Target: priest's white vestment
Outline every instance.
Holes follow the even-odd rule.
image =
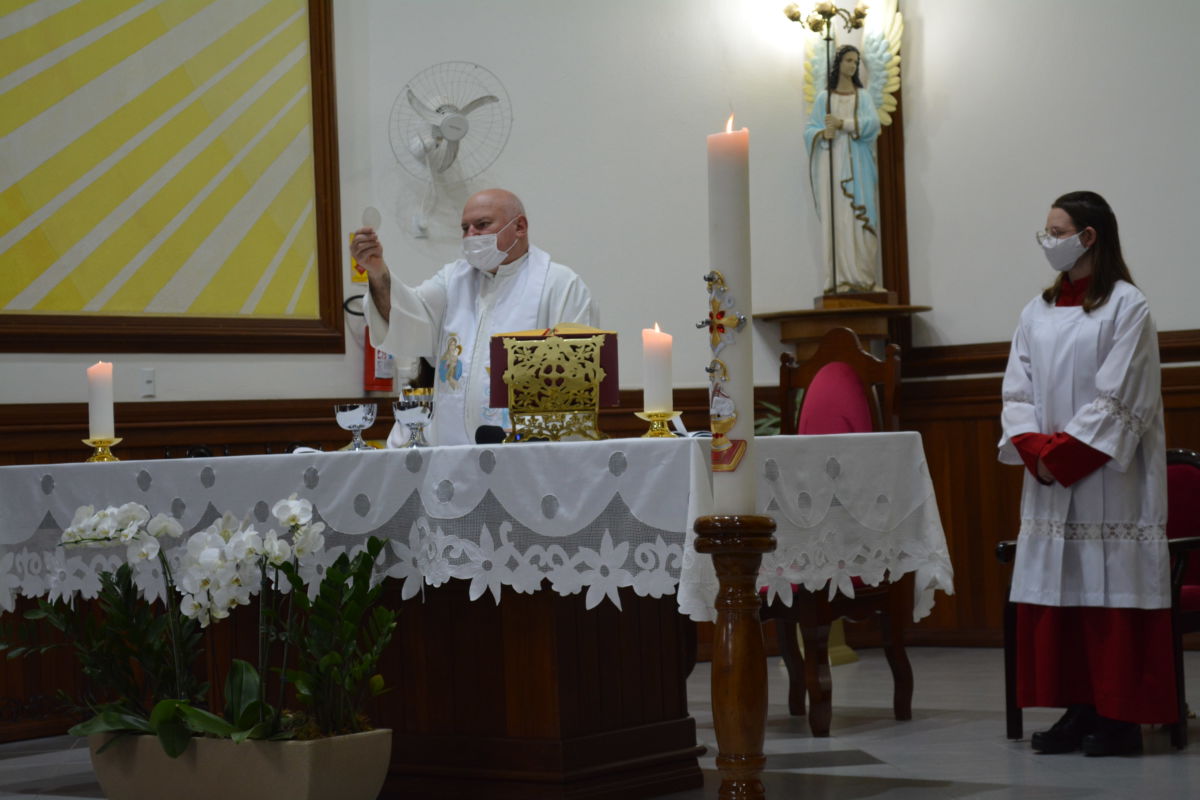
[[[566,266],[553,262],[545,251],[530,244],[529,254],[499,267],[494,274],[473,269],[463,258],[444,266],[438,273],[415,288],[392,280],[390,320],[385,322],[367,302],[367,322],[374,347],[403,358],[423,357],[434,364],[434,411],[429,440],[436,445],[475,443],[476,429],[484,425],[507,427],[507,410],[490,407],[489,346],[491,334],[520,330],[545,329],[564,322],[598,326],[598,311],[583,280]],[[394,426],[387,443],[396,448],[406,441],[409,433]]]
[[[1081,306],[1055,307],[1037,296],[1023,309],[1013,343],[1003,384],[1002,436],[998,454],[1003,463],[1023,464],[1011,438],[1026,433],[1065,433],[1112,457],[1104,466],[1069,487],[1042,484],[1026,469],[1022,495],[1020,536],[1011,589],[1012,601],[1042,605],[1156,609],[1170,607],[1168,550],[1165,535],[1166,509],[1165,445],[1157,333],[1144,296],[1134,285],[1118,280],[1107,303],[1086,314]]]

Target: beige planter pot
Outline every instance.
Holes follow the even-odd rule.
[[[239,744],[224,739],[196,738],[181,757],[168,758],[156,737],[146,735],[126,736],[99,755],[96,751],[111,735],[97,733],[89,737],[92,765],[107,800],[141,800],[165,796],[177,800],[264,800],[269,797],[296,800],[375,800],[383,784],[390,760],[392,732],[389,728],[360,733],[305,741],[249,741]]]

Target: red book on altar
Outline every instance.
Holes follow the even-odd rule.
[[[600,385],[599,406],[618,406],[620,402],[618,372],[617,336],[616,332],[602,330],[575,323],[562,323],[551,329],[522,331],[494,334],[490,341],[490,405],[495,408],[508,408],[508,388],[502,377],[508,367],[508,352],[504,345],[503,339],[543,339],[553,335],[566,339],[590,337],[603,334],[605,338],[600,350],[600,366],[604,373]]]

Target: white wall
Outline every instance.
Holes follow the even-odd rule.
[[[1020,307],[1053,278],[1033,239],[1055,197],[1073,189],[1093,189],[1105,196],[1117,213],[1124,251],[1134,278],[1146,294],[1160,330],[1198,328],[1194,298],[1200,295],[1200,274],[1194,249],[1200,158],[1195,142],[1200,116],[1194,65],[1195,38],[1200,32],[1200,4],[1194,0],[1149,0],[1130,5],[1116,0],[910,0],[905,4],[907,55],[903,63],[910,284],[914,302],[932,305],[935,311],[919,316],[914,329],[915,344],[956,344],[1008,340]]]
[[[603,323],[621,334],[622,386],[640,386],[640,329],[656,320],[676,337],[675,381],[678,386],[704,386],[705,339],[693,326],[706,313],[703,274],[708,269],[705,135],[720,128],[731,109],[750,130],[755,312],[809,308],[817,291],[815,229],[801,136],[803,122],[800,29],[782,15],[783,0],[408,0],[338,0],[335,15],[343,231],[354,229],[366,204],[382,209],[387,259],[402,276],[416,282],[456,255],[460,203],[471,190],[497,184],[515,190],[526,200],[535,241],[586,277],[601,305]],[[1072,188],[1093,188],[1109,197],[1119,216],[1128,259],[1164,330],[1198,327],[1187,311],[1200,279],[1186,251],[1200,164],[1191,142],[1200,121],[1186,53],[1200,25],[1200,2],[1155,0],[1137,5],[1141,19],[1116,0],[908,0],[903,75],[912,302],[935,306],[916,324],[916,344],[959,344],[1007,339],[1020,306],[1051,277],[1032,240],[1053,197]],[[513,132],[499,160],[477,180],[441,199],[428,240],[415,239],[403,227],[424,188],[397,165],[388,142],[388,116],[396,96],[411,77],[430,65],[451,59],[480,63],[503,80],[513,105]],[[347,356],[65,355],[0,354],[0,403],[83,400],[83,366],[102,356],[117,361],[117,400],[135,401],[138,366],[158,369],[158,400],[223,399],[349,395],[359,391],[360,357],[351,338]],[[756,334],[756,381],[774,383],[780,346],[774,326],[759,325]]]

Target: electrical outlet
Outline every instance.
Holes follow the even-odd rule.
[[[142,398],[152,398],[156,396],[156,380],[155,369],[151,368],[140,368],[140,391],[139,396]]]

